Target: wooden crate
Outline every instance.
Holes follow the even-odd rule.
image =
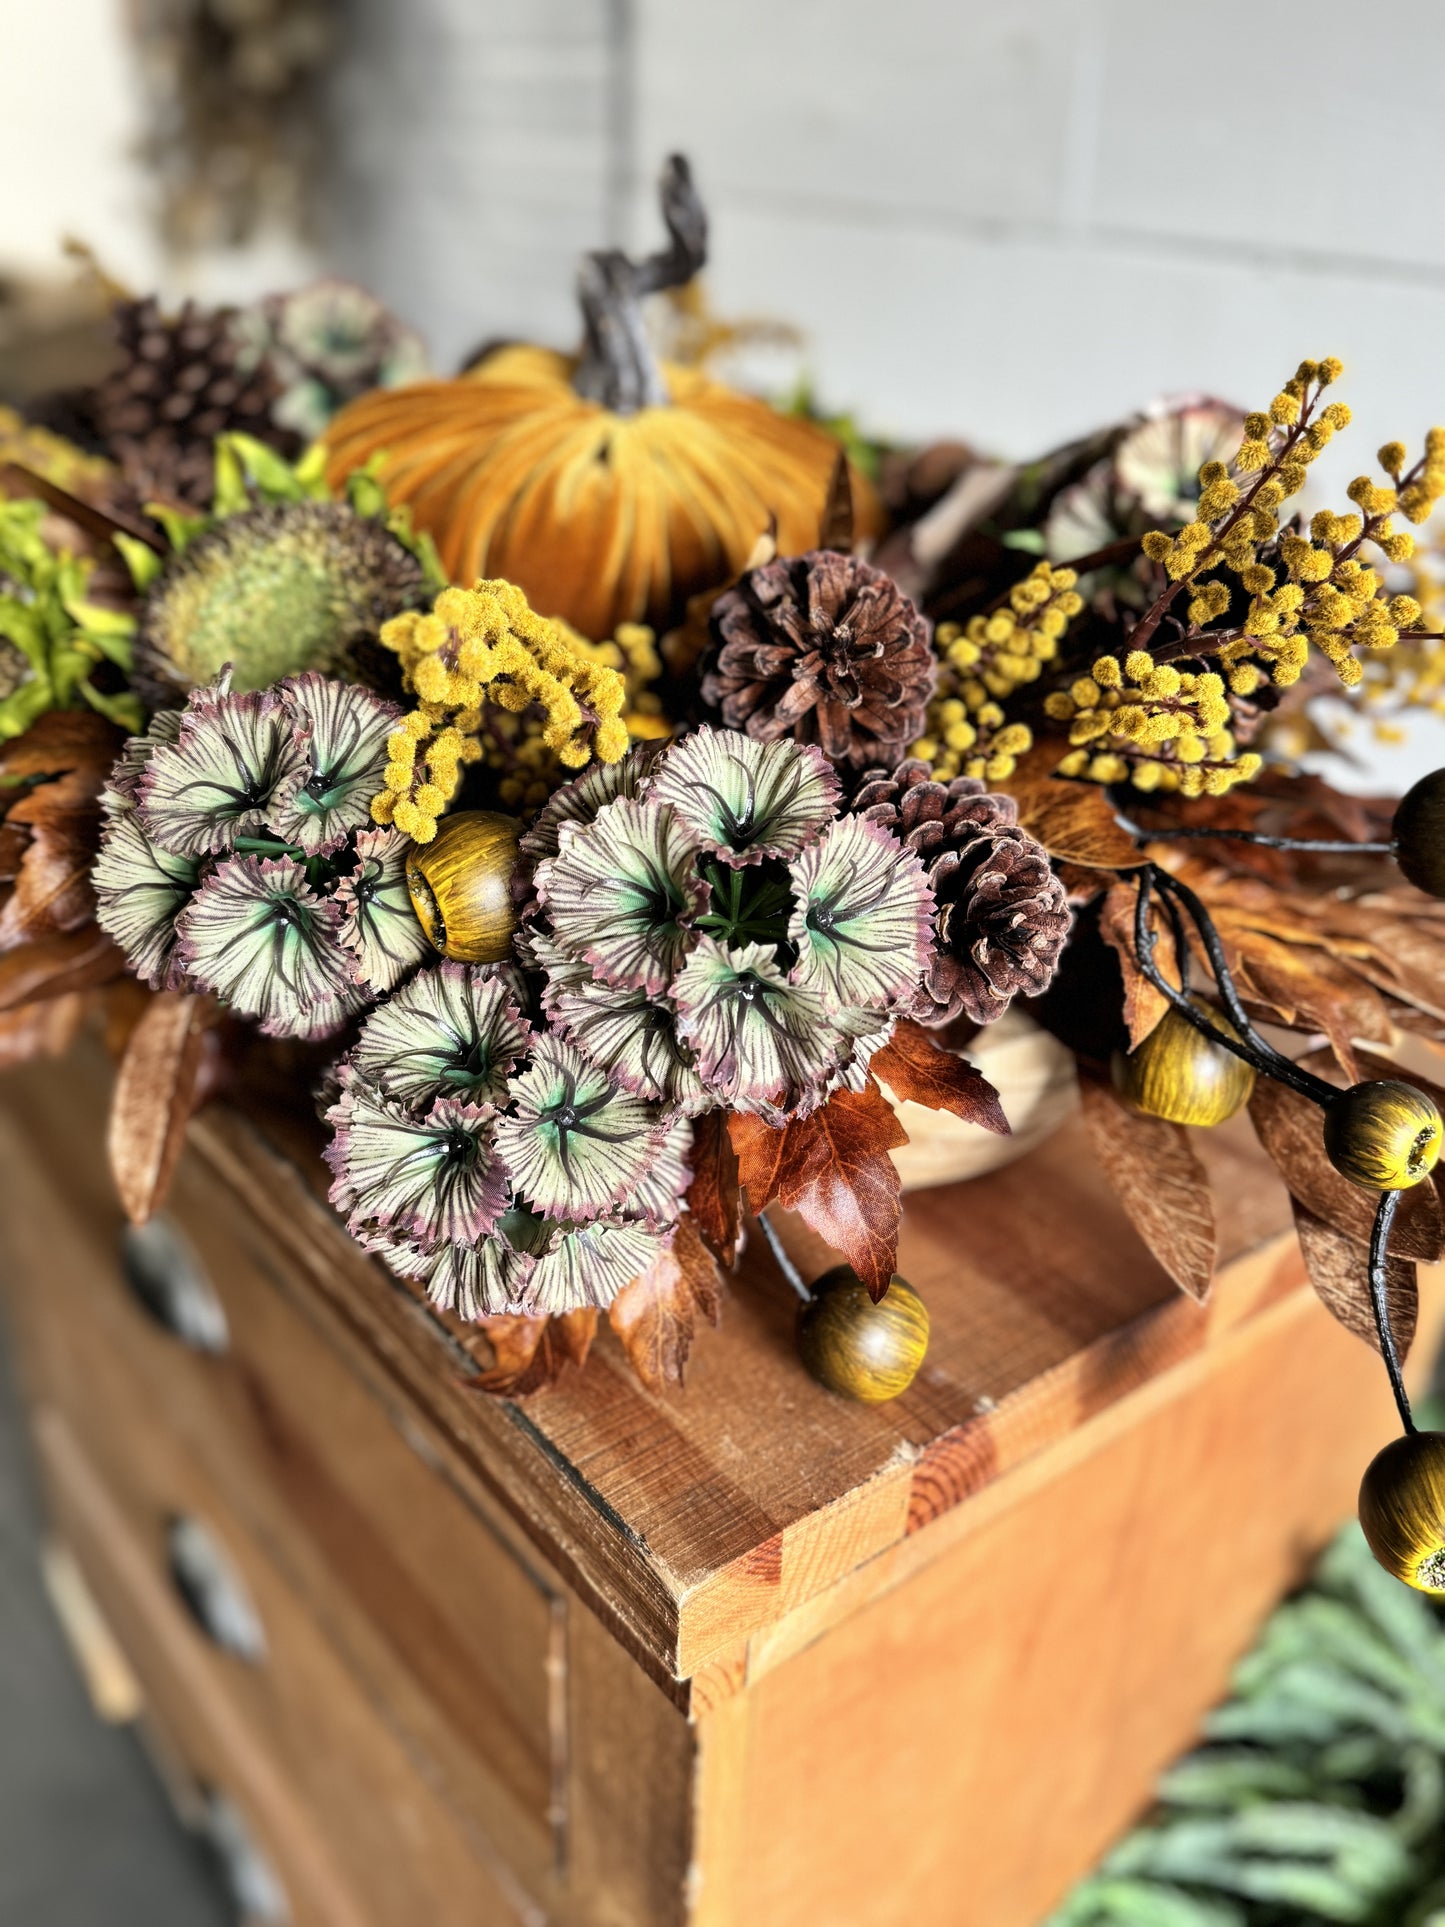
[[[584,1375],[529,1403],[493,1403],[469,1388],[466,1338],[353,1248],[320,1198],[320,1163],[293,1132],[283,1150],[236,1110],[215,1109],[194,1125],[168,1214],[213,1299],[211,1349],[186,1342],[145,1307],[128,1278],[101,1146],[109,1073],[97,1051],[0,1083],[0,1253],[52,1518],[140,1679],[149,1715],[197,1782],[231,1799],[272,1856],[296,1921],[367,1927],[555,1921],[580,1926],[774,1927],[1031,1927],[1136,1814],[1158,1769],[1187,1742],[1261,1618],[1348,1509],[1362,1464],[1392,1430],[1379,1364],[1321,1311],[1306,1287],[1279,1185],[1241,1135],[1217,1134],[1206,1147],[1225,1203],[1225,1262],[1207,1310],[1180,1298],[1125,1224],[1073,1124],[1013,1167],[966,1187],[910,1196],[900,1265],[928,1300],[935,1335],[925,1372],[900,1401],[865,1409],[822,1392],[795,1363],[791,1301],[760,1246],[678,1396],[649,1396],[604,1334]],[[197,1621],[173,1570],[175,1522],[184,1518],[220,1547],[260,1629],[259,1650],[239,1651]]]

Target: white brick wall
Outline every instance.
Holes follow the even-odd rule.
[[[348,179],[337,250],[425,326],[445,360],[491,331],[567,340],[576,330],[570,286],[576,254],[618,228],[636,242],[657,238],[651,180],[672,146],[691,154],[714,216],[712,295],[722,312],[765,314],[799,323],[824,398],[893,433],[951,432],[1024,454],[1169,389],[1196,386],[1251,400],[1265,395],[1300,354],[1340,352],[1350,365],[1349,395],[1373,441],[1445,416],[1445,126],[1445,7],[1421,0],[1366,14],[1337,0],[1219,0],[1207,10],[1163,0],[612,0],[355,0],[340,129]]]

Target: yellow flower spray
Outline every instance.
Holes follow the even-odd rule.
[[[623,714],[628,692],[624,675],[561,623],[536,615],[515,585],[495,580],[443,591],[430,612],[406,612],[383,625],[380,641],[399,656],[406,688],[419,700],[389,737],[385,787],[370,806],[374,821],[392,825],[422,844],[435,837],[437,820],[456,793],[463,765],[483,759],[489,709],[514,718],[538,709],[537,740],[565,771],[578,770],[593,758],[614,763],[626,752],[630,736]]]

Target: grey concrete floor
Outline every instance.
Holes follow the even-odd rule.
[[[39,1570],[39,1516],[18,1398],[0,1324],[0,1927],[221,1927],[235,1919],[218,1873],[201,1847],[178,1825],[158,1779],[134,1732],[97,1721],[48,1603]]]

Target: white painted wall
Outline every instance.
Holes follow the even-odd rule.
[[[1007,0],[637,0],[637,155],[647,170],[674,143],[691,152],[715,216],[715,296],[722,309],[771,310],[806,326],[823,395],[905,435],[949,430],[1012,454],[1032,453],[1166,391],[1196,386],[1248,402],[1263,401],[1303,355],[1341,354],[1366,437],[1414,436],[1445,415],[1445,11],[1436,0],[1402,0],[1385,11],[1283,0]]]
[[[0,126],[0,270],[47,278],[69,274],[61,243],[69,235],[90,246],[113,276],[138,290],[159,289],[172,298],[190,294],[220,300],[245,297],[269,285],[288,285],[315,272],[316,254],[289,236],[269,233],[244,249],[213,251],[179,260],[165,255],[150,217],[150,186],[137,157],[145,111],[133,49],[125,24],[125,0],[0,0],[0,73],[4,82]]]
[[[1341,354],[1359,430],[1331,450],[1332,480],[1354,471],[1378,442],[1445,420],[1445,4],[1419,0],[1366,10],[1342,0],[1216,0],[1207,8],[1164,0],[348,0],[332,117],[337,169],[329,258],[372,284],[428,336],[443,367],[490,334],[574,340],[573,274],[579,252],[604,240],[656,244],[655,172],[674,146],[689,152],[713,215],[711,292],[716,309],[800,324],[821,400],[897,436],[952,434],[1012,456],[1037,452],[1165,392],[1196,388],[1257,404],[1304,355]],[[0,118],[0,264],[56,264],[61,231],[83,234],[126,279],[213,294],[255,291],[305,272],[306,257],[275,244],[238,258],[162,262],[144,220],[144,183],[130,156],[141,118],[119,0],[0,0],[7,111]],[[781,383],[798,371],[775,361],[758,370]]]

